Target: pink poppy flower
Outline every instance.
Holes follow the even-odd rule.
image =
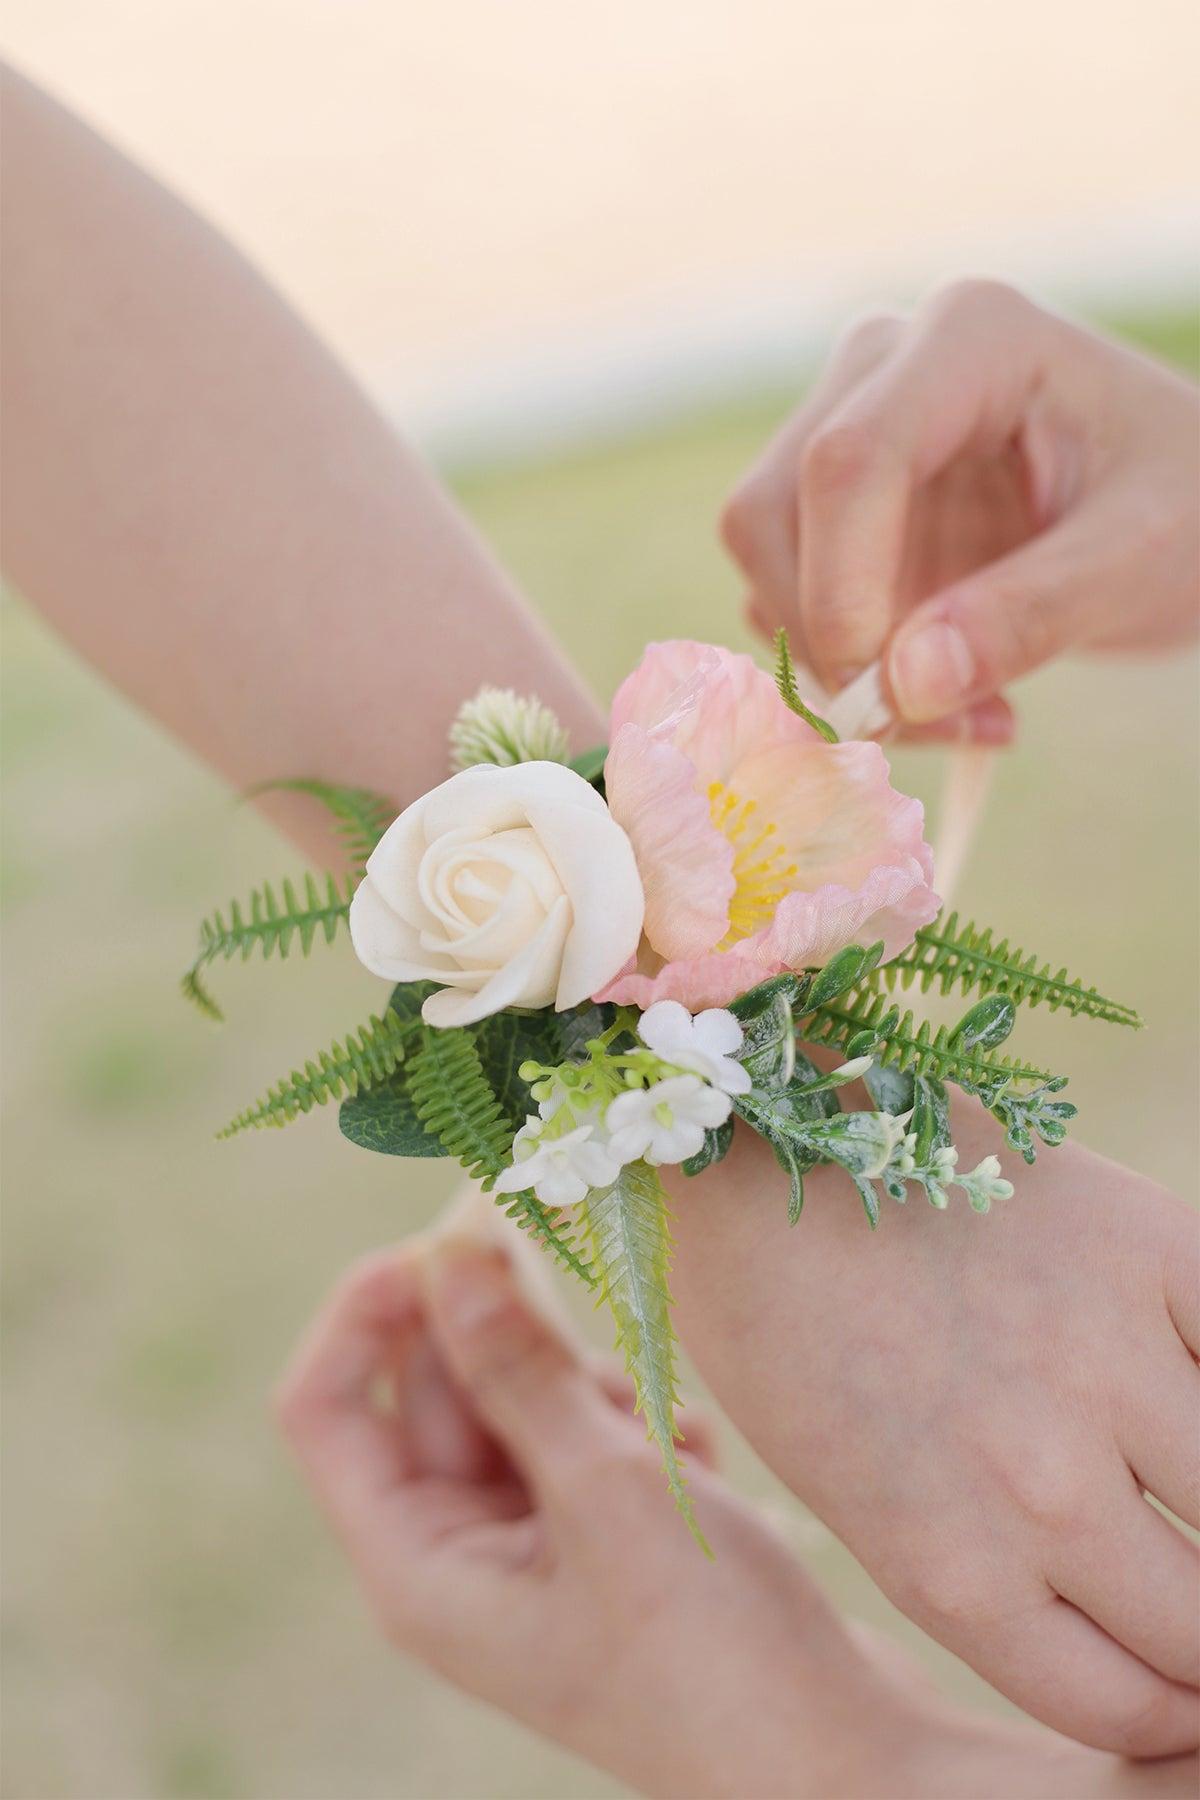
[[[594,998],[647,1008],[661,999],[678,999],[690,1010],[723,1005],[772,973],[821,965],[846,944],[884,941],[886,958],[896,955],[938,911],[921,804],[893,790],[884,753],[874,742],[829,743],[784,705],[771,678],[747,656],[693,641],[653,644],[615,696],[605,777],[609,808],[632,842],[645,893],[644,933],[636,956]]]

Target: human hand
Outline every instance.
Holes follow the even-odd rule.
[[[1023,1170],[1018,1196],[989,1214],[889,1206],[874,1236],[831,1170],[807,1175],[804,1217],[790,1230],[780,1173],[759,1139],[739,1131],[726,1161],[698,1179],[672,1181],[677,1241],[673,1280],[680,1333],[713,1392],[759,1453],[841,1538],[898,1606],[1029,1713],[1086,1742],[1138,1756],[1159,1756],[1197,1744],[1197,1549],[1143,1498],[1143,1488],[1194,1527],[1200,1520],[1197,1420],[1200,1307],[1195,1220],[1189,1208],[1150,1182],[1069,1144]],[[954,1137],[967,1167],[994,1148],[994,1122],[972,1102],[955,1118]]]
[[[842,340],[816,388],[733,494],[722,519],[724,540],[749,581],[749,618],[764,633],[786,624],[797,653],[831,691],[886,652],[885,677],[896,712],[921,735],[1007,742],[1014,724],[1001,692],[1015,679],[1070,649],[1131,651],[1167,648],[1195,632],[1200,541],[1200,409],[1195,388],[1157,363],[1042,310],[1011,288],[991,281],[964,281],[933,295],[908,322],[892,315],[867,319]]]
[[[437,1249],[384,1252],[350,1273],[317,1321],[280,1392],[284,1428],[389,1637],[461,1686],[648,1793],[757,1796],[882,1792],[879,1757],[898,1755],[911,1707],[892,1675],[876,1670],[772,1532],[693,1456],[686,1460],[699,1514],[717,1559],[707,1562],[676,1515],[642,1423],[631,1415],[625,1378],[599,1374],[543,1322],[519,1291],[505,1253],[450,1241]],[[861,1729],[864,1711],[877,1723],[880,1745]]]

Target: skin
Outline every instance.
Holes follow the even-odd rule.
[[[217,235],[36,90],[10,75],[4,85],[4,549],[7,573],[84,655],[238,786],[286,773],[363,783],[406,802],[443,778],[445,730],[461,699],[485,679],[536,692],[556,709],[581,749],[604,735],[594,708],[460,515],[310,332]],[[774,1166],[751,1143],[686,1193],[677,1280],[685,1336],[731,1413],[801,1496],[814,1503],[897,1600],[990,1679],[1053,1724],[1113,1748],[1155,1756],[1196,1742],[1185,1683],[1196,1680],[1180,1599],[1181,1550],[1167,1527],[1144,1520],[1129,1468],[1186,1517],[1195,1517],[1194,1370],[1179,1341],[1197,1342],[1185,1291],[1192,1249],[1186,1217],[1151,1185],[1066,1147],[1043,1159],[1017,1207],[989,1218],[893,1210],[876,1238],[867,1240],[852,1203],[813,1176],[802,1231],[788,1235]],[[272,814],[317,861],[333,854],[322,817],[304,801],[272,802]],[[967,1122],[965,1162],[996,1147],[992,1130]],[[1021,1602],[1011,1616],[1003,1593],[974,1591],[997,1568]],[[799,1372],[817,1370],[805,1409],[792,1404]],[[1058,1583],[1078,1602],[1078,1616],[1049,1609]]]
[[[1199,1524],[1200,1278],[1195,1213],[1167,1191],[1072,1144],[1045,1152],[1021,1176],[1019,1198],[980,1218],[960,1203],[941,1214],[922,1203],[888,1207],[873,1236],[843,1178],[828,1168],[807,1176],[803,1219],[790,1230],[781,1174],[761,1139],[739,1132],[724,1164],[692,1182],[670,1171],[678,1243],[673,1279],[680,1333],[713,1392],[763,1458],[826,1521],[900,1608],[1028,1712],[1085,1741],[1128,1754],[1155,1755],[1195,1747],[1200,1656],[1196,1547],[1143,1498],[1144,1488],[1193,1526]],[[1001,1145],[995,1123],[972,1102],[958,1109],[953,1131],[965,1168]]]
[[[241,790],[272,776],[311,776],[367,786],[404,804],[446,777],[445,734],[462,699],[484,682],[538,692],[584,745],[601,739],[594,707],[545,632],[436,482],[314,335],[220,235],[46,96],[9,71],[1,87],[3,129],[3,549],[5,574],[87,659]],[[321,811],[307,800],[274,797],[263,806],[316,860],[341,865]]]
[[[316,1320],[279,1392],[279,1417],[305,1474],[352,1562],[387,1637],[450,1680],[649,1795],[751,1799],[1005,1800],[1014,1793],[1080,1797],[1188,1794],[1196,1779],[1193,1758],[1139,1768],[1024,1726],[981,1722],[946,1706],[889,1645],[847,1628],[766,1524],[732,1494],[707,1463],[688,1457],[689,1477],[716,1559],[706,1563],[672,1511],[642,1425],[613,1395],[610,1382],[530,1304],[505,1250],[449,1240],[383,1253],[350,1272]]]
[[[1200,408],[1195,387],[1149,359],[1047,312],[1002,283],[964,280],[936,293],[908,320],[887,314],[863,320],[840,342],[816,387],[733,494],[723,516],[724,540],[747,580],[749,617],[764,632],[787,625],[795,648],[833,691],[882,655],[892,702],[910,734],[1006,743],[1013,734],[1012,712],[1000,694],[1014,680],[1072,649],[1136,652],[1169,648],[1196,634],[1199,566]]]

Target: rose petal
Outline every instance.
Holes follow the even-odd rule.
[[[418,931],[389,907],[368,873],[359,884],[351,902],[349,923],[353,947],[358,958],[372,973],[393,981],[434,979],[445,980],[452,975],[452,966],[434,958],[422,949]]]
[[[570,900],[573,924],[565,945],[555,998],[557,1011],[580,1004],[634,952],[643,927],[643,887],[630,841],[603,802],[598,811],[545,798],[528,802],[529,821]]]
[[[458,989],[456,984],[426,998],[421,1015],[432,1026],[443,1028],[474,1023],[515,1004],[534,1009],[548,1006],[554,998],[564,944],[572,919],[570,902],[565,895],[557,900],[535,936],[514,957],[473,992]]]

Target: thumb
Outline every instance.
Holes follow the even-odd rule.
[[[1126,559],[1112,553],[1110,522],[1082,512],[942,592],[917,608],[893,638],[887,654],[887,677],[899,715],[910,724],[925,724],[1002,691],[1008,683],[1095,636],[1131,603]]]
[[[432,1246],[424,1269],[431,1324],[441,1352],[486,1427],[495,1435],[529,1483],[548,1493],[583,1462],[592,1462],[614,1433],[629,1422],[620,1419],[569,1346],[523,1293],[510,1259],[502,1249],[472,1241],[443,1239]]]

